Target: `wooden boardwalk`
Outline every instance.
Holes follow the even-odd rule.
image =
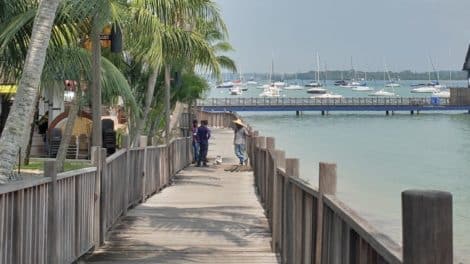
[[[252,172],[230,172],[223,170],[236,162],[233,152],[232,141],[233,132],[229,130],[214,130],[209,152],[209,159],[219,155],[223,156],[223,165],[210,164],[210,168],[199,168],[191,167],[181,172],[175,177],[174,184],[150,198],[144,203],[129,211],[127,215],[121,218],[109,234],[104,246],[95,250],[93,254],[85,259],[84,263],[274,263],[278,263],[278,259],[271,249],[271,236],[266,217],[255,193],[253,176]]]

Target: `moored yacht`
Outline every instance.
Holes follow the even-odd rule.
[[[270,85],[269,87],[265,88],[261,94],[258,96],[263,97],[280,97],[280,89],[274,85]]]
[[[336,99],[343,98],[343,96],[338,94],[333,94],[329,92],[324,94],[312,96],[309,98],[327,98]]]
[[[369,96],[384,97],[396,97],[397,95],[395,93],[386,91],[383,89],[380,90],[369,94]]]
[[[234,87],[234,83],[232,82],[224,82],[216,86],[218,88],[230,88]]]
[[[360,85],[362,86],[357,86],[352,88],[351,90],[354,91],[362,92],[369,91],[373,91],[374,89],[365,85],[364,86]]]
[[[323,88],[319,87],[312,87],[307,90],[307,93],[314,94],[323,94],[327,93],[327,90]]]
[[[230,90],[229,91],[230,95],[241,95],[242,93],[242,91],[240,87],[238,86],[237,86],[230,88]]]

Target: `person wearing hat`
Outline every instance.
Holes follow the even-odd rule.
[[[246,125],[239,119],[232,121],[235,125],[234,136],[234,140],[235,154],[239,160],[240,161],[239,165],[243,165],[246,160],[247,160],[246,155],[246,137],[250,135],[249,134],[248,130],[246,129]]]

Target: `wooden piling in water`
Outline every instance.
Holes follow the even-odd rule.
[[[403,257],[403,264],[449,264],[453,263],[453,243],[452,196],[449,192],[434,191],[408,190],[402,193]]]

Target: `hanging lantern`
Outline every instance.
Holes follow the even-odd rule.
[[[103,30],[100,36],[101,43],[101,47],[103,48],[107,48],[111,46],[111,35],[112,29],[111,25],[106,25]]]
[[[114,24],[111,31],[111,37],[110,35],[111,45],[111,52],[115,53],[119,53],[122,52],[122,33],[120,27],[116,24]]]

